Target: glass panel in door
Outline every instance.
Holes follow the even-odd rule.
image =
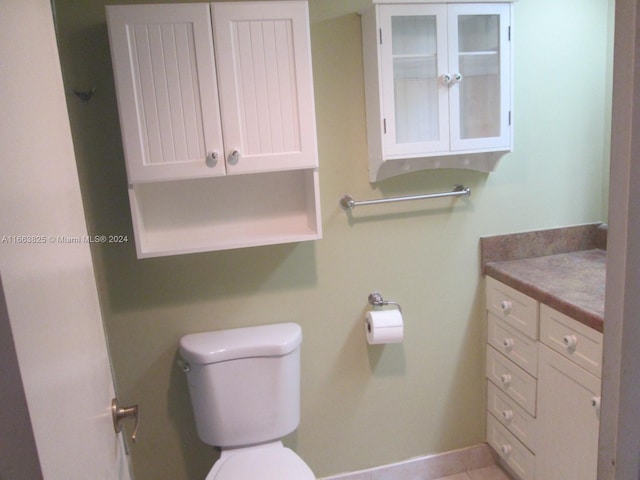
[[[459,103],[460,139],[469,139],[493,137],[498,137],[501,133],[501,93],[500,48],[500,14],[495,14],[458,15],[458,66],[460,75],[459,86]]]
[[[414,15],[410,16],[391,16],[393,79],[393,87],[395,102],[395,125],[396,143],[401,144],[437,141],[440,137],[439,124],[439,102],[437,62],[437,24],[435,15]]]

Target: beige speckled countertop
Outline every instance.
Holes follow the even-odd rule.
[[[488,263],[485,267],[485,273],[535,299],[601,332],[603,331],[605,279],[606,271],[606,252],[602,250],[589,250],[527,259]]]
[[[496,237],[489,237],[481,240],[483,259],[484,273],[569,316],[601,332],[603,331],[604,315],[604,300],[606,269],[606,249],[606,243],[601,243],[601,224],[593,225]],[[583,233],[591,236],[594,240],[579,241],[580,250],[572,251],[576,244],[564,245],[559,241],[565,234],[567,238],[575,238]],[[512,255],[503,255],[507,250],[519,252],[515,259]]]

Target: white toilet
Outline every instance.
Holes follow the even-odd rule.
[[[297,428],[300,416],[300,347],[302,336],[301,327],[293,322],[185,335],[180,342],[180,352],[184,362],[198,434],[203,442],[221,448],[221,456],[207,476],[205,480],[316,480],[313,472],[293,451],[283,446],[280,439]]]

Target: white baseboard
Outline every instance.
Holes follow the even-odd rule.
[[[493,465],[497,463],[497,455],[485,442],[478,445],[442,453],[413,458],[400,462],[322,478],[317,480],[376,480],[380,478],[392,478],[396,480],[414,479],[418,473],[421,480],[431,480]]]

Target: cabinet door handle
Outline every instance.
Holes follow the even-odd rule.
[[[239,162],[240,158],[240,154],[239,150],[235,149],[229,155],[228,159],[228,163],[231,165],[235,165]]]
[[[453,79],[452,83],[457,83],[462,81],[462,74],[458,73],[456,73],[453,75]]]
[[[511,384],[512,380],[512,378],[510,374],[506,373],[500,376],[500,380],[503,385],[503,386],[507,387]]]
[[[502,415],[505,421],[511,421],[513,418],[513,411],[511,410],[504,410],[503,412],[502,410]]]
[[[592,406],[596,409],[600,409],[601,401],[601,397],[599,396],[594,396],[593,398],[592,396],[591,402]]]
[[[217,151],[212,151],[214,152],[211,152],[207,155],[205,163],[206,163],[207,167],[212,168],[216,166],[218,162],[219,154]]]
[[[441,81],[443,85],[447,86],[448,85],[451,83],[452,79],[451,75],[447,73],[448,74],[443,74],[441,77]]]

